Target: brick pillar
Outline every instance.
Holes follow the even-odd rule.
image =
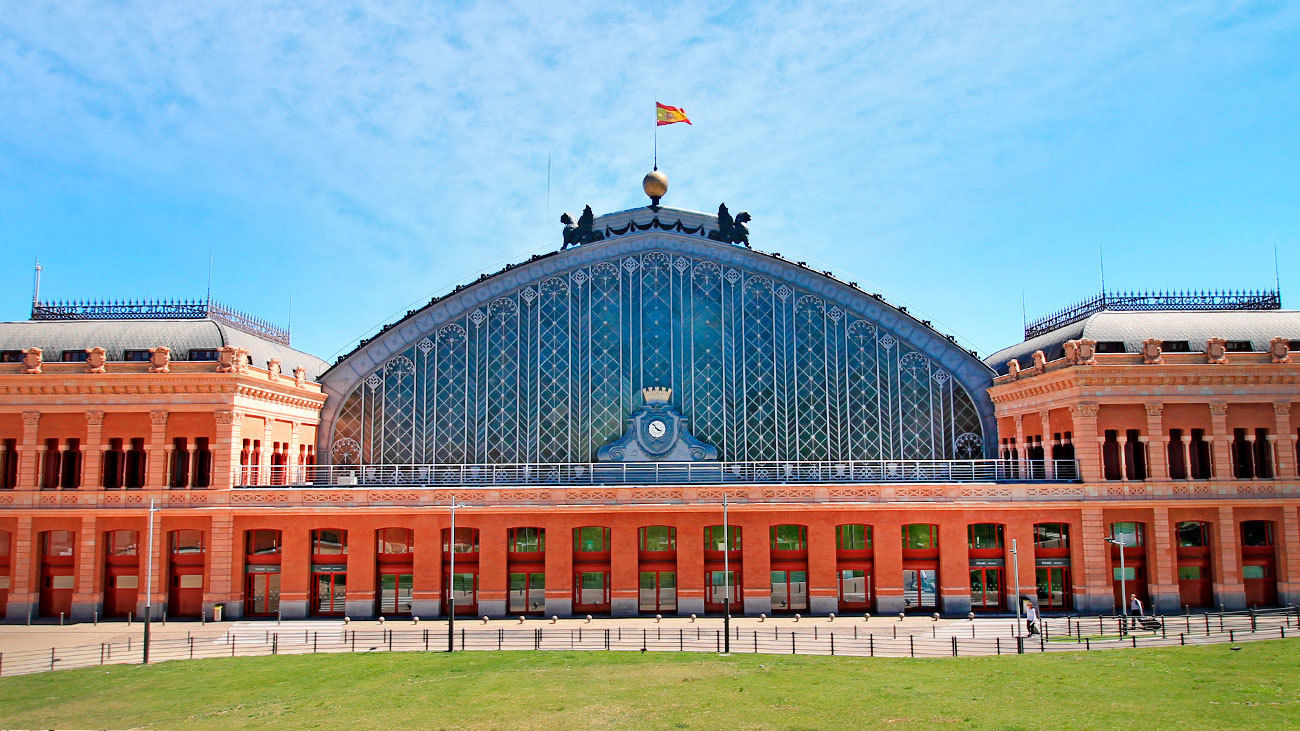
[[[505,522],[508,518],[496,518],[492,520],[478,516],[475,523],[461,519],[470,517],[459,511],[456,518],[458,526],[476,525],[480,531],[480,551],[478,604],[480,614],[492,617],[503,617],[507,615],[508,581],[507,532]],[[630,539],[635,546],[635,531]],[[636,583],[633,579],[632,588],[634,595]],[[636,554],[634,549],[632,553],[634,563]],[[632,605],[635,612],[635,599]]]
[[[969,551],[966,516],[961,513],[952,512],[939,515],[939,572],[940,610],[947,615],[967,614],[971,608],[969,562]]]
[[[290,438],[285,466],[286,473],[284,483],[290,485],[303,483],[303,469],[298,462],[299,456],[299,448],[301,436],[300,429],[302,425],[294,420],[291,424]]]
[[[1279,598],[1279,603],[1284,606],[1300,604],[1300,513],[1295,505],[1289,505],[1282,508],[1278,569],[1277,575]]]
[[[239,484],[238,461],[242,437],[241,432],[242,414],[235,411],[219,410],[214,412],[216,435],[210,446],[212,457],[211,480],[211,489],[229,489],[233,486]]]
[[[1094,403],[1077,403],[1070,406],[1073,440],[1079,447],[1076,452],[1082,478],[1085,483],[1097,483],[1103,480],[1100,444],[1102,435],[1099,434],[1097,421],[1098,405]]]
[[[155,511],[153,524],[152,616],[155,620],[161,618],[166,610],[165,605],[168,593],[169,570],[167,536],[163,526],[162,514]],[[148,568],[149,560],[148,544],[149,538],[147,527],[148,515],[146,511],[139,537],[140,542],[138,549],[140,553],[138,602],[135,617],[144,617],[149,582]]]
[[[1016,580],[1015,575],[1017,563],[1020,596],[1033,600],[1037,605],[1036,572],[1033,527],[1036,520],[1032,512],[1022,511],[1007,521],[1005,532],[1005,580],[1004,595],[1009,599],[1005,609],[1014,611]],[[1019,556],[1014,558],[1011,551],[1013,539]]]
[[[273,481],[271,475],[271,464],[273,428],[273,419],[265,418],[258,461],[258,483],[262,485],[270,485]]]
[[[100,489],[103,483],[102,476],[103,454],[107,447],[102,438],[102,427],[104,412],[90,411],[85,414],[87,425],[87,436],[81,448],[82,457],[82,487],[90,489]]]
[[[880,513],[873,521],[873,589],[875,596],[876,611],[881,615],[896,614],[904,610],[902,579],[902,556],[901,521],[898,512]]]
[[[1167,507],[1158,507],[1154,509],[1152,539],[1148,547],[1148,551],[1154,565],[1150,578],[1151,609],[1156,612],[1165,613],[1178,613],[1181,609],[1179,588],[1176,576],[1176,542]]]
[[[551,517],[544,522],[545,530],[545,615],[570,616],[573,612],[574,571],[573,558],[573,521],[561,517]],[[680,605],[681,577],[679,572],[678,580]],[[679,533],[679,551],[683,538]]]
[[[1169,480],[1168,455],[1167,447],[1168,439],[1162,421],[1163,403],[1147,403],[1145,407],[1147,416],[1147,436],[1150,447],[1148,451],[1148,480]]]
[[[1043,457],[1045,461],[1045,469],[1044,474],[1047,480],[1055,479],[1055,463],[1053,460],[1053,448],[1056,444],[1056,440],[1053,438],[1050,426],[1050,414],[1049,410],[1043,410],[1039,412],[1041,436],[1041,442],[1044,447]]]
[[[827,614],[838,611],[838,591],[836,553],[835,521],[820,515],[820,519],[809,521],[808,532],[808,576],[809,610],[811,614]]]
[[[1083,596],[1076,595],[1076,609],[1082,613],[1102,613],[1115,611],[1113,576],[1109,564],[1109,544],[1104,541],[1109,533],[1102,512],[1099,508],[1086,508],[1082,510],[1081,527],[1081,543],[1084,566],[1074,567],[1074,571],[1083,573]]]
[[[147,458],[145,488],[160,488],[166,485],[167,462],[166,457],[166,429],[168,413],[164,411],[151,411],[150,415],[151,427],[151,434],[146,450]]]
[[[1213,587],[1216,604],[1222,604],[1227,610],[1238,610],[1246,608],[1244,581],[1242,577],[1237,523],[1231,506],[1220,506],[1218,512],[1216,550],[1213,551],[1214,561]]]
[[[309,615],[311,567],[310,527],[299,527],[298,521],[286,522],[282,529],[281,592],[280,607],[284,619],[299,619]]]
[[[1210,403],[1212,442],[1211,448],[1212,454],[1212,476],[1217,479],[1233,479],[1234,473],[1231,452],[1231,446],[1232,434],[1227,425],[1227,416],[1228,404],[1216,402]]]
[[[715,524],[715,519],[708,518],[698,513],[693,513],[677,523],[677,582],[678,614],[685,616],[693,613],[703,615],[705,602],[704,554],[704,526]],[[721,524],[721,520],[717,519],[716,524]]]
[[[1028,466],[1026,463],[1027,455],[1027,447],[1025,439],[1024,420],[1023,415],[1015,415],[1012,417],[1015,428],[1015,439],[1016,443],[1015,454],[1015,458],[1017,462],[1018,474],[1023,476],[1027,474]]]
[[[347,616],[356,619],[369,618],[376,615],[377,560],[376,556],[377,538],[374,528],[367,525],[366,527],[349,529],[347,537],[348,553],[346,558],[347,570],[347,581],[345,607]]]
[[[38,447],[38,428],[40,416],[40,412],[22,412],[23,432],[19,453],[17,489],[24,490],[33,490],[38,489],[40,480],[40,471]]]
[[[743,611],[745,615],[771,614],[772,609],[771,592],[771,561],[769,528],[770,521],[765,513],[739,512],[731,508],[731,523],[741,527],[742,575],[741,579]],[[733,611],[740,609],[733,606]]]
[[[100,608],[103,589],[97,582],[98,575],[103,573],[97,570],[102,563],[96,552],[99,545],[96,518],[92,515],[82,516],[81,526],[78,531],[78,547],[74,568],[76,580],[72,601],[70,616],[71,621],[91,621]]]
[[[449,522],[441,517],[417,516],[413,524],[415,547],[415,554],[413,560],[413,581],[412,612],[413,616],[427,618],[440,616],[443,554],[441,532],[449,526]]]
[[[12,623],[25,622],[28,617],[36,615],[39,586],[39,543],[33,529],[31,516],[21,515],[17,517],[13,538],[11,561],[12,581],[6,608],[6,620]]]
[[[225,604],[225,618],[233,619],[243,616],[243,545],[242,536],[236,536],[233,524],[233,513],[223,512],[212,515],[207,557],[207,572],[203,610],[208,617],[212,616],[212,607],[217,603]]]

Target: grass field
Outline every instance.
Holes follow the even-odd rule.
[[[597,653],[397,653],[221,659],[66,671],[0,680],[0,725],[7,728],[179,726],[366,727],[560,727],[627,726],[726,728],[848,728],[860,726],[920,727],[936,724],[1009,728],[1082,727],[1276,727],[1300,725],[1300,640],[1252,642],[1233,652],[1227,646],[930,660],[859,659],[806,656]]]

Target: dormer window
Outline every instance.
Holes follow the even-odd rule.
[[[1230,340],[1225,342],[1225,350],[1228,352],[1253,352],[1252,343],[1248,340]]]
[[[89,354],[84,350],[66,350],[61,352],[61,362],[83,362],[87,361]]]
[[[219,352],[214,349],[191,349],[189,352],[189,361],[211,361],[216,362],[219,358]]]
[[[1177,352],[1182,353],[1187,352],[1191,352],[1190,346],[1190,342],[1186,340],[1172,340],[1170,341],[1164,341],[1162,345],[1163,352]]]
[[[1098,341],[1095,347],[1096,353],[1126,353],[1124,341]]]

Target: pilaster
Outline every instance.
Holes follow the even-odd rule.
[[[1297,467],[1295,461],[1295,434],[1290,425],[1290,414],[1291,404],[1287,402],[1278,402],[1273,404],[1275,419],[1275,433],[1277,437],[1274,452],[1277,478],[1292,479],[1297,476]]]
[[[1152,610],[1163,613],[1175,613],[1180,610],[1181,601],[1176,575],[1176,542],[1169,515],[1169,510],[1165,507],[1156,507],[1153,512],[1153,540],[1148,550],[1153,559],[1153,567],[1150,590]]]
[[[1220,506],[1218,511],[1217,530],[1217,549],[1215,553],[1218,558],[1215,565],[1213,588],[1216,602],[1229,610],[1246,609],[1245,590],[1241,569],[1238,529],[1232,506]]]
[[[743,611],[746,616],[772,612],[771,587],[771,563],[769,523],[762,515],[732,512],[732,523],[741,527],[742,533],[741,548],[743,567],[741,579]]]
[[[1015,592],[1018,578],[1020,596],[1032,599],[1037,603],[1036,570],[1033,527],[1035,520],[1032,513],[1024,511],[1007,520],[1005,528],[1005,569],[1006,585],[1003,591],[1008,598],[1006,609],[1014,611]],[[1016,555],[1011,554],[1013,540],[1015,541]]]
[[[943,515],[939,525],[939,572],[940,610],[947,615],[967,614],[971,608],[968,541],[966,516],[961,514]]]
[[[678,611],[679,615],[703,614],[705,605],[704,551],[703,534],[704,525],[709,521],[695,514],[677,523],[677,587]]]
[[[99,489],[103,483],[102,476],[103,454],[107,446],[103,443],[102,434],[102,428],[104,412],[96,411],[90,411],[85,414],[87,425],[87,436],[81,448],[82,456],[82,486],[89,489]]]
[[[212,459],[212,467],[211,488],[216,489],[229,489],[238,483],[238,456],[240,449],[242,414],[236,411],[226,410],[219,410],[214,412],[216,435],[211,445]]]
[[[1278,569],[1278,583],[1279,603],[1284,606],[1300,604],[1300,512],[1295,505],[1283,506],[1281,524]]]
[[[1228,404],[1220,402],[1213,402],[1209,404],[1211,420],[1213,467],[1213,477],[1217,479],[1232,479],[1234,475],[1230,446],[1231,446],[1232,435],[1227,426],[1227,418]]]
[[[89,621],[99,612],[103,593],[97,582],[98,567],[104,562],[97,557],[97,549],[101,541],[98,533],[95,515],[84,515],[78,533],[78,547],[75,566],[76,583],[72,599],[70,619],[76,622]]]
[[[17,489],[22,490],[36,490],[39,484],[38,428],[40,417],[40,412],[22,412],[23,428],[22,439],[19,453]]]
[[[1102,481],[1103,477],[1100,447],[1099,443],[1102,437],[1098,430],[1098,405],[1094,403],[1077,403],[1070,406],[1073,440],[1080,447],[1076,452],[1083,483],[1096,483]]]
[[[265,485],[273,484],[271,469],[273,427],[274,421],[269,418],[265,418],[258,458],[258,483]]]
[[[284,484],[297,484],[303,482],[302,475],[304,471],[299,459],[301,432],[301,424],[295,420],[291,425],[289,444],[285,467],[286,474]]]
[[[823,518],[818,520],[808,520],[808,579],[809,609],[811,614],[827,614],[838,611],[838,589],[836,556],[835,521]]]
[[[1147,418],[1147,436],[1150,447],[1148,451],[1148,480],[1164,480],[1169,478],[1168,455],[1168,437],[1164,429],[1162,416],[1164,405],[1160,403],[1146,403],[1145,407]]]
[[[225,604],[227,615],[232,618],[242,616],[242,590],[243,550],[242,541],[238,540],[233,527],[234,514],[227,510],[212,515],[208,556],[208,575],[205,583],[206,593],[203,603],[203,611],[210,616],[214,604]]]
[[[570,616],[573,612],[573,583],[574,579],[572,522],[559,518],[552,518],[544,522],[545,530],[545,615]],[[679,608],[681,604],[681,577],[678,573]],[[679,536],[679,549],[682,544]]]
[[[147,449],[147,459],[145,487],[160,488],[166,486],[167,461],[166,456],[166,430],[168,415],[166,411],[150,411],[151,434]]]
[[[367,526],[347,530],[347,579],[345,604],[347,616],[356,619],[376,616],[376,589],[377,585],[376,566],[377,537],[374,528]]]
[[[1097,613],[1115,611],[1115,605],[1112,574],[1109,565],[1109,545],[1105,541],[1107,531],[1102,510],[1098,508],[1083,508],[1081,522],[1083,566],[1074,569],[1081,572],[1084,578],[1083,596],[1076,595],[1077,610],[1083,613]]]
[[[13,623],[22,622],[35,615],[39,588],[39,569],[37,565],[39,548],[37,537],[33,532],[32,517],[28,515],[19,515],[16,520],[11,559],[12,581],[6,608],[6,621]]]

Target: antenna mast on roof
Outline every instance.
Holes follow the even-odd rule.
[[[1275,273],[1275,289],[1278,295],[1280,302],[1280,275],[1278,261],[1278,251],[1276,241],[1273,244],[1274,263]]]
[[[1098,246],[1099,260],[1099,268],[1100,276],[1101,292],[1104,298],[1105,292],[1104,269],[1104,253],[1102,244],[1100,242]]]
[[[207,303],[211,303],[211,287],[212,279],[213,255],[210,250],[209,260],[207,284],[205,299]]]
[[[39,301],[39,292],[42,267],[39,263],[38,257],[35,262],[34,285],[32,301],[33,311],[34,311]]]

